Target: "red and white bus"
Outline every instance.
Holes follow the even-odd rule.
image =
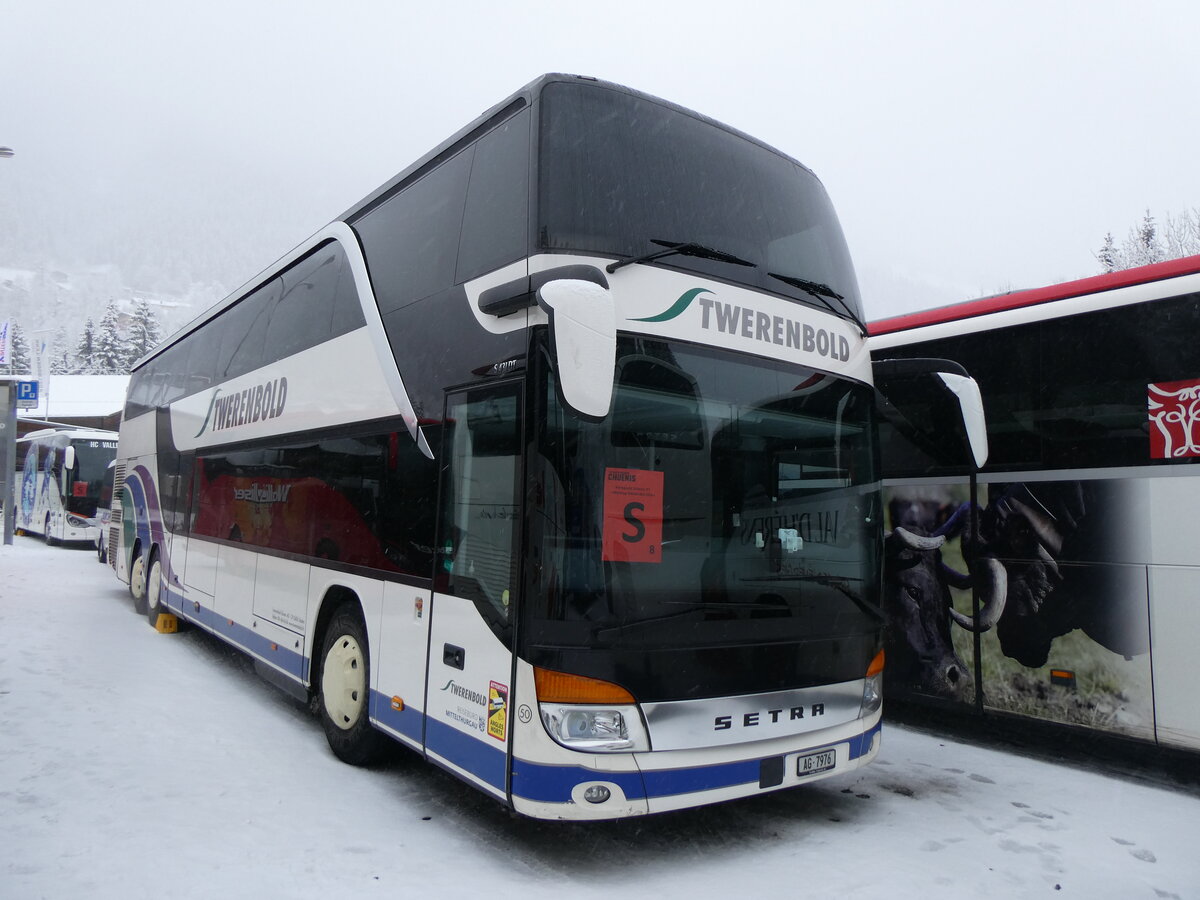
[[[982,705],[983,710],[1048,719],[1179,747],[1200,748],[1200,709],[1193,677],[1200,608],[1200,257],[1191,257],[1042,288],[997,296],[871,323],[871,347],[874,358],[939,357],[957,361],[978,381],[986,411],[990,457],[977,479],[976,505],[970,507],[970,477],[926,457],[922,449],[900,440],[884,441],[885,487],[892,531],[885,598],[894,637],[889,649],[889,693]]]

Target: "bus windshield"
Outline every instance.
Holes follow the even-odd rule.
[[[699,244],[753,265],[740,265],[696,255],[667,256],[662,263],[768,291],[817,307],[830,308],[826,286],[861,320],[861,308],[857,283],[839,223],[824,188],[808,169],[763,145],[686,111],[613,88],[567,82],[550,84],[543,90],[539,154],[538,233],[542,248],[634,257],[677,243]]]
[[[536,665],[557,666],[622,683],[640,698],[678,699],[722,692],[771,690],[862,677],[879,623],[876,546],[879,485],[872,432],[873,398],[870,387],[810,370],[672,342],[623,335],[618,342],[617,379],[611,414],[599,424],[574,417],[560,404],[547,352],[537,368],[538,433],[529,471],[530,534],[526,650]]]
[[[87,440],[72,441],[75,450],[76,462],[71,475],[71,482],[68,494],[64,499],[64,505],[67,511],[81,516],[90,517],[95,515],[98,507],[107,508],[111,502],[113,475],[110,465],[114,457],[117,445],[115,441]]]

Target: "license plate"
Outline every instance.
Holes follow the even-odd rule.
[[[797,767],[797,774],[802,777],[833,769],[836,763],[835,750],[830,749],[822,751],[803,755],[798,758]]]

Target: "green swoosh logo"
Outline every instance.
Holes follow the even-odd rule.
[[[668,321],[677,317],[689,307],[699,294],[711,292],[703,288],[694,288],[682,294],[667,310],[654,316],[634,319],[630,321],[647,322],[661,322]]]
[[[221,388],[215,389],[212,397],[210,400],[210,404],[200,431],[193,437],[197,438],[201,436],[208,427],[216,401],[221,393]]]

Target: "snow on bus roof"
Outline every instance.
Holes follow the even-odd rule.
[[[923,311],[874,321],[868,324],[870,336],[875,337],[896,332],[1052,302],[1200,272],[1200,255],[1197,255],[1038,288],[1001,294]]]

